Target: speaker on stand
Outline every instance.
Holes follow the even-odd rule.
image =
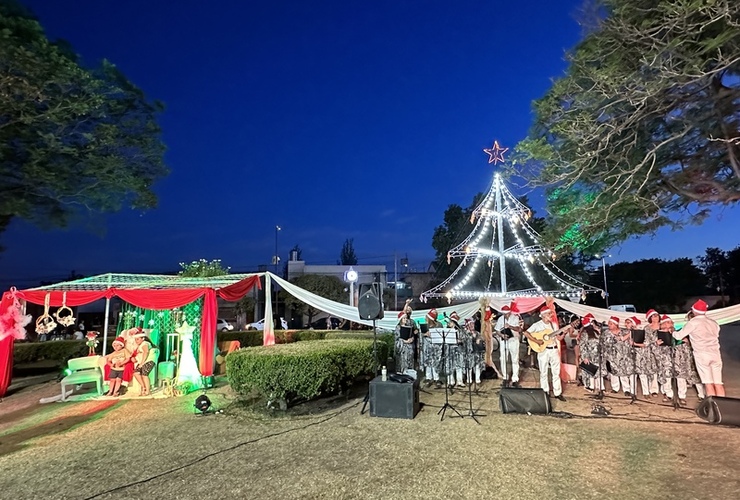
[[[374,334],[373,341],[373,354],[375,367],[374,378],[380,374],[380,363],[378,359],[377,346],[377,333],[376,320],[384,318],[384,313],[382,299],[382,288],[380,283],[373,283],[369,284],[360,284],[359,290],[358,311],[360,319],[373,321],[373,330]],[[368,390],[360,413],[364,415],[370,396],[370,390]]]

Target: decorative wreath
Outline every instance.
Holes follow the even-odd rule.
[[[71,326],[75,323],[76,319],[73,315],[73,311],[66,305],[66,290],[63,294],[63,304],[57,311],[54,315],[58,323],[64,326]],[[63,312],[66,312],[67,314],[62,315]]]
[[[40,334],[44,334],[52,332],[56,328],[57,324],[49,314],[49,307],[50,295],[48,292],[45,297],[45,307],[44,312],[36,321],[36,332]]]

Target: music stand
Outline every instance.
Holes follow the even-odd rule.
[[[468,377],[467,383],[468,387],[469,403],[469,410],[467,416],[471,417],[479,425],[481,425],[480,421],[475,417],[486,416],[486,414],[482,413],[478,413],[473,409],[472,400],[472,382],[470,379],[472,375],[471,371],[471,367],[469,367],[469,363],[470,355],[469,357],[466,348],[465,363],[465,372]],[[462,418],[462,415],[459,416]]]
[[[448,333],[456,333],[456,330],[441,328],[429,330],[430,336],[432,343],[442,344],[441,366],[445,368],[445,376],[447,376],[446,369],[447,371],[446,362],[448,351],[448,345],[451,343],[447,337]],[[445,413],[448,408],[455,412],[461,419],[463,416],[449,401],[449,391],[448,384],[445,382],[445,403],[436,414],[441,414],[440,422],[444,419]]]
[[[604,400],[604,388],[605,384],[603,368],[604,367],[603,356],[603,346],[604,332],[600,330],[599,333],[598,351],[599,361],[599,378],[594,377],[594,380],[599,380],[599,391],[595,397],[595,399],[600,400]]]

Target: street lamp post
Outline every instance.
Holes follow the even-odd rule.
[[[281,230],[281,226],[277,225],[275,227],[275,253],[273,261],[274,263],[274,271],[275,275],[278,275],[279,256],[278,247],[278,234]],[[273,314],[277,316],[278,314],[278,293],[277,286],[275,286],[274,299],[275,308],[274,309]]]
[[[353,307],[355,306],[354,301],[354,286],[358,279],[358,273],[350,266],[349,270],[345,274],[345,280],[350,283],[350,292],[349,305]]]
[[[607,257],[611,258],[611,254],[606,255],[602,255],[596,254],[594,257],[601,258],[602,262],[603,277],[604,285],[605,299],[607,309],[609,306],[609,296],[608,292],[607,279],[605,259]]]

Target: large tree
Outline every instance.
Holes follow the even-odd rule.
[[[156,120],[163,107],[161,103],[148,101],[141,90],[134,85],[112,64],[106,61],[91,69],[83,66],[68,44],[48,40],[40,24],[11,0],[0,0],[0,232],[16,216],[41,227],[63,227],[80,214],[117,211],[125,207],[147,209],[156,206],[157,200],[152,188],[154,182],[168,173],[163,161],[164,147]]]
[[[348,293],[343,282],[335,276],[320,275],[314,274],[306,274],[293,279],[291,282],[299,287],[322,297],[333,301],[347,303],[348,299]],[[308,314],[308,325],[313,321],[313,317],[317,315],[321,310],[307,304],[299,299],[284,291],[279,292],[287,307],[300,315]]]
[[[358,261],[354,248],[353,243],[353,238],[345,240],[342,247],[339,260],[337,265],[357,265]]]
[[[533,183],[548,186],[548,208],[554,222],[551,233],[562,249],[578,248],[595,253],[632,235],[649,233],[664,225],[675,227],[703,221],[712,205],[737,203],[740,198],[740,3],[735,0],[595,0],[602,17],[569,56],[567,75],[556,81],[544,97],[535,102],[535,123],[529,137],[517,146],[516,168]]]

